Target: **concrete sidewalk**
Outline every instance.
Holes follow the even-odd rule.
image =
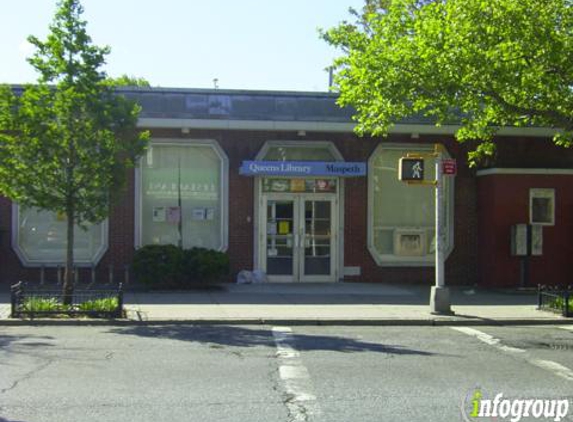
[[[477,291],[470,288],[452,288],[452,310],[456,313],[451,316],[436,316],[429,313],[429,300],[430,288],[426,286],[399,286],[383,284],[340,283],[330,284],[268,284],[253,285],[225,285],[221,290],[175,293],[131,293],[126,295],[128,317],[134,320],[152,322],[158,321],[208,323],[247,323],[322,324],[411,325],[458,324],[565,323],[570,320],[551,313],[536,310],[536,292]]]
[[[260,324],[381,325],[476,325],[499,324],[573,324],[573,319],[536,310],[536,292],[479,290],[455,287],[451,289],[453,316],[436,316],[429,313],[429,286],[400,286],[383,284],[344,283],[286,284],[266,283],[268,284],[241,285],[227,284],[203,290],[176,292],[127,292],[125,296],[126,320],[111,321],[116,324],[141,323],[250,324]],[[29,321],[9,320],[9,295],[0,293],[0,324],[15,324]],[[107,320],[64,319],[60,320],[34,320],[38,323],[71,324],[110,324]]]

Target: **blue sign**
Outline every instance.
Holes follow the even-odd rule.
[[[314,176],[349,177],[366,175],[366,164],[359,162],[336,162],[272,161],[243,161],[242,165],[239,170],[239,174],[247,176],[280,176],[295,177]]]

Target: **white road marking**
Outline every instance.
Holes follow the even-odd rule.
[[[539,367],[549,371],[556,375],[566,379],[573,382],[573,371],[570,369],[558,363],[552,361],[544,360],[529,360],[529,362]]]
[[[288,327],[273,327],[272,331],[277,349],[276,355],[280,362],[279,369],[279,376],[283,384],[284,390],[287,396],[285,404],[289,412],[292,421],[307,421],[312,420],[312,416],[322,413],[313,393],[313,387],[309,372],[300,359],[300,353],[294,348],[293,344],[292,330]]]
[[[505,352],[518,353],[525,353],[526,357],[528,354],[526,350],[503,345],[500,340],[486,333],[469,327],[451,327],[452,329],[474,337],[485,343]],[[569,381],[573,381],[573,371],[567,367],[553,361],[527,358],[527,357],[525,359],[528,363],[548,371],[556,375]],[[562,326],[562,328],[569,330],[573,330],[573,327]]]
[[[568,325],[564,326],[559,326],[558,328],[566,330],[573,331],[573,325]]]
[[[450,327],[455,330],[474,337],[483,342],[487,344],[495,347],[505,352],[518,353],[524,353],[527,351],[524,349],[507,346],[502,344],[500,339],[498,339],[488,334],[473,328],[467,327]]]

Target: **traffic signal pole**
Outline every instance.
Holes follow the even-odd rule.
[[[445,285],[445,256],[444,249],[445,243],[444,188],[444,182],[442,162],[443,156],[442,146],[436,143],[435,148],[435,230],[435,285],[431,288],[430,301],[430,313],[438,315],[443,315],[452,314],[449,289]]]

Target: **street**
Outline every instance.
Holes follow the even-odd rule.
[[[347,422],[370,421],[418,421],[511,420],[469,416],[476,390],[490,400],[500,393],[508,399],[568,400],[568,413],[560,419],[573,421],[573,331],[570,326],[506,327],[392,327],[248,326],[133,325],[129,326],[0,326],[0,421],[20,422],[163,421],[328,421]],[[531,415],[520,420],[559,420],[558,416],[534,419]]]

